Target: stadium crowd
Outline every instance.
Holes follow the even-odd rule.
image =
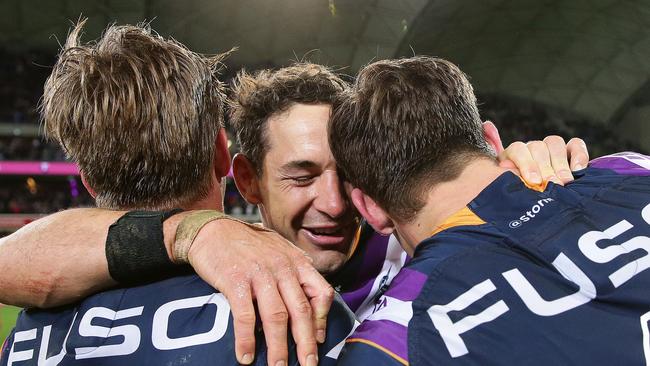
[[[551,134],[558,134],[562,136],[579,136],[588,144],[591,156],[596,157],[619,151],[635,151],[648,153],[644,149],[622,138],[611,127],[590,121],[586,118],[567,111],[557,109],[536,102],[503,95],[478,95],[480,112],[483,119],[493,121],[498,127],[503,141],[525,141],[543,138]]]
[[[83,188],[79,178],[55,177],[42,180],[38,177],[34,178],[27,178],[29,184],[24,177],[16,178],[5,177],[3,183],[0,187],[0,214],[22,214],[26,213],[45,214],[55,212],[65,208],[85,206],[92,206],[93,202],[91,197]],[[71,184],[70,179],[75,181]]]
[[[83,187],[78,177],[50,177],[44,180],[35,177],[38,184],[36,189],[30,187],[25,181],[26,177],[14,178],[4,177],[0,186],[0,214],[48,214],[72,207],[91,207],[95,205],[92,198]],[[257,207],[246,202],[239,194],[233,182],[229,178],[224,201],[224,208],[225,212],[234,216],[252,218],[258,214]],[[75,188],[71,188],[70,179],[76,180]]]
[[[40,137],[6,136],[0,136],[0,160],[42,161],[66,161],[65,155],[61,148],[53,143],[45,140]]]
[[[0,48],[0,120],[4,123],[33,123],[38,120],[37,106],[43,91],[43,82],[51,71],[51,66],[54,62],[54,54],[39,51],[13,52]]]

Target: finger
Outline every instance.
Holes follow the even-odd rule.
[[[255,325],[256,317],[253,302],[251,295],[251,289],[247,280],[242,280],[232,287],[228,287],[222,292],[226,297],[230,305],[233,318],[233,322],[235,339],[235,351],[238,362],[245,365],[252,364],[255,352]]]
[[[325,339],[327,323],[327,318],[334,296],[334,291],[332,287],[311,264],[305,263],[296,267],[298,272],[298,278],[305,294],[309,300],[312,308],[314,321],[314,326],[316,330],[316,338],[318,342],[323,343]]]
[[[524,180],[533,184],[542,184],[542,179],[541,172],[538,165],[534,160],[526,144],[522,142],[515,142],[510,144],[503,153],[499,155],[499,160],[504,161],[510,160],[516,166]]]
[[[556,176],[560,179],[562,183],[568,183],[574,179],[569,166],[568,158],[567,147],[563,138],[559,136],[548,136],[542,141],[545,143],[549,153],[552,166]]]
[[[589,161],[589,155],[586,144],[583,139],[577,138],[572,138],[567,144],[567,152],[570,159],[570,166],[572,171],[580,170],[585,168]]]
[[[268,273],[259,272],[253,279],[253,290],[257,298],[258,309],[264,332],[267,348],[267,359],[268,365],[286,366],[288,358],[287,334],[288,317],[288,313],[277,287],[274,277]]]
[[[278,287],[283,300],[289,314],[291,330],[297,349],[297,355],[301,365],[314,366],[318,364],[318,356],[316,340],[314,332],[314,321],[312,315],[312,308],[297,278],[297,273],[292,269],[287,269],[276,274],[278,281]]]
[[[506,160],[508,159],[499,161],[499,166],[503,168],[511,170],[514,170],[518,173],[516,174],[520,174],[520,173],[516,165],[510,160]]]
[[[552,166],[550,158],[550,154],[548,149],[545,143],[541,141],[532,141],[527,143],[527,146],[533,159],[534,159],[539,168],[543,181],[552,181],[558,184],[562,184],[560,179],[555,175],[555,171]]]

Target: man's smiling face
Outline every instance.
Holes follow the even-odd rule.
[[[269,147],[263,161],[262,174],[258,179],[260,198],[260,209],[265,226],[275,230],[306,252],[313,259],[316,269],[325,275],[337,271],[345,262],[357,228],[354,212],[342,189],[342,184],[337,174],[335,161],[329,148],[327,130],[331,107],[324,104],[294,104],[285,111],[269,118],[266,128],[266,139]]]

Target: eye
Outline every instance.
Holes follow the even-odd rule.
[[[300,176],[292,177],[290,178],[294,185],[301,186],[305,186],[311,184],[315,178],[315,176],[313,175],[306,175],[304,176]]]

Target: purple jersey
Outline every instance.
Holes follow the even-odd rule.
[[[377,233],[367,224],[363,222],[353,245],[351,256],[343,268],[334,275],[328,278],[329,281],[360,321],[371,315],[382,292],[386,290],[393,279],[404,265],[407,260],[407,255],[394,236],[383,236]]]

